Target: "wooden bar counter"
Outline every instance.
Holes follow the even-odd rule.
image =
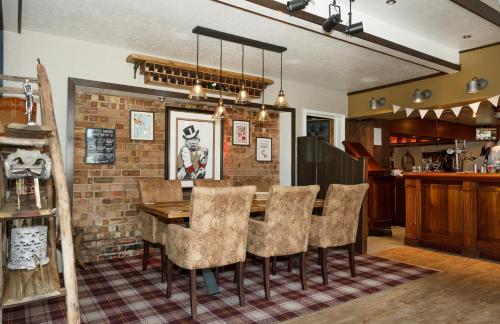
[[[405,244],[413,246],[424,246],[472,257],[482,257],[496,260],[500,260],[500,174],[448,173],[410,173],[404,175],[406,203],[406,229]]]

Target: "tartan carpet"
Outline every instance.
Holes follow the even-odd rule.
[[[246,307],[240,307],[236,287],[233,281],[234,271],[226,270],[219,275],[220,295],[209,295],[206,291],[202,276],[198,275],[198,321],[202,323],[272,323],[286,320],[393,287],[438,272],[438,271],[367,255],[356,256],[357,277],[352,278],[350,274],[347,251],[335,249],[330,249],[328,253],[329,285],[323,286],[320,267],[317,263],[317,253],[311,249],[308,253],[306,272],[309,290],[303,291],[299,279],[297,265],[292,273],[287,272],[288,261],[277,261],[277,275],[271,275],[271,300],[267,301],[264,297],[261,263],[254,264],[248,259],[245,271],[245,287]],[[82,323],[145,323],[190,322],[190,312],[188,274],[179,272],[178,268],[174,267],[172,296],[169,300],[165,296],[166,283],[161,283],[160,266],[158,259],[151,260],[147,271],[142,271],[142,262],[140,256],[99,262],[89,264],[86,270],[78,273],[79,297]],[[65,323],[65,309],[64,298],[56,298],[51,300],[3,310],[3,323]]]

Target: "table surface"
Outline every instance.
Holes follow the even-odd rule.
[[[165,221],[173,220],[181,218],[185,218],[190,216],[190,200],[184,200],[180,201],[167,202],[147,203],[142,203],[138,204],[138,209],[155,215],[162,220]],[[267,198],[254,198],[252,202],[251,213],[264,212],[267,204]],[[324,205],[324,199],[316,199],[314,204],[314,208],[322,208]]]

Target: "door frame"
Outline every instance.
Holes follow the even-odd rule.
[[[315,110],[305,109],[302,112],[303,133],[305,137],[307,134],[307,117],[310,116],[324,118],[333,120],[334,128],[334,141],[333,145],[338,148],[344,151],[344,147],[342,143],[345,139],[345,121],[346,117],[344,114],[336,113]]]

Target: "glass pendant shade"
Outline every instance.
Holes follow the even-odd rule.
[[[226,109],[223,103],[223,101],[224,100],[220,99],[217,106],[216,107],[213,115],[213,119],[222,119],[226,118]]]
[[[194,84],[193,85],[189,94],[188,99],[195,99],[193,100],[206,99],[207,97],[205,91],[206,90],[202,87],[201,82],[199,79],[196,79]]]
[[[258,112],[257,121],[260,122],[269,122],[271,119],[269,113],[266,108],[265,105],[262,105],[260,111]]]
[[[282,90],[280,90],[278,96],[275,101],[274,106],[280,108],[286,108],[288,107],[288,103],[285,97],[284,91]]]
[[[235,103],[238,104],[245,104],[249,103],[249,97],[248,92],[244,85],[243,84],[235,100]]]

